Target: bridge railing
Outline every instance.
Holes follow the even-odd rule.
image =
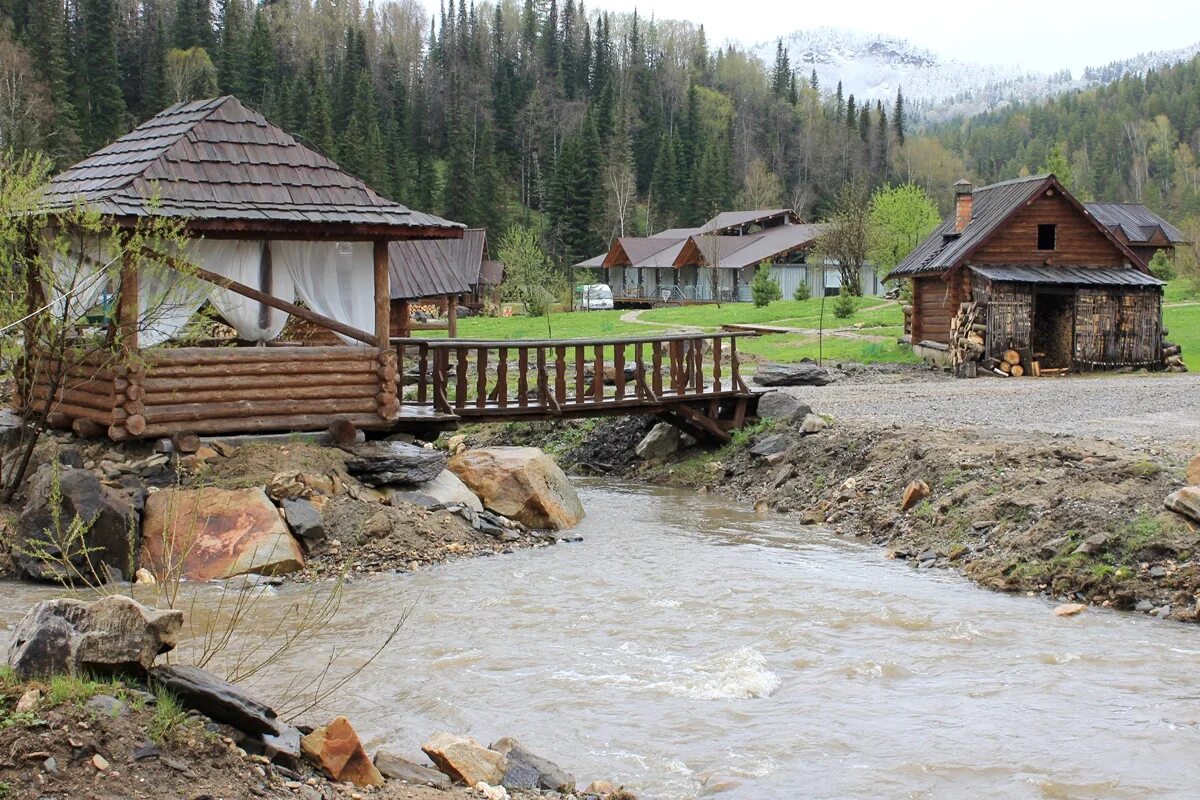
[[[666,334],[655,336],[602,339],[532,340],[391,339],[398,356],[397,393],[405,405],[429,406],[436,411],[464,416],[549,415],[590,410],[659,406],[673,401],[750,394],[740,372],[736,341],[752,332]]]

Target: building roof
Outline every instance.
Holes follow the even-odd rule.
[[[1024,204],[1046,189],[1053,187],[1078,208],[1083,215],[1094,221],[1101,232],[1134,263],[1139,263],[1135,255],[1104,226],[1094,219],[1083,206],[1062,185],[1053,174],[1046,173],[1005,181],[977,188],[972,193],[971,219],[961,232],[955,232],[955,214],[951,214],[898,265],[890,272],[887,278],[929,273],[941,273],[959,266]]]
[[[504,266],[503,262],[495,260],[483,260],[481,267],[479,281],[479,285],[484,286],[497,286],[502,283],[504,274]]]
[[[471,291],[470,286],[456,265],[454,255],[458,250],[450,245],[458,245],[461,240],[416,239],[412,240],[397,240],[389,242],[390,295],[392,299],[406,299],[411,300],[455,294],[465,294]]]
[[[1143,205],[1134,203],[1095,202],[1084,204],[1086,209],[1104,226],[1118,233],[1132,244],[1150,243],[1159,231],[1170,244],[1179,244],[1186,243],[1186,236],[1178,229]]]
[[[687,228],[676,228],[666,229],[657,233],[653,234],[653,238],[669,238],[684,239],[688,237],[702,232],[702,228],[689,227]]]
[[[371,188],[231,96],[175,104],[50,180],[43,204],[47,211],[64,210],[82,201],[117,219],[148,216],[186,218],[194,232],[219,231],[258,234],[349,238],[430,236],[457,237],[462,225],[406,208],[377,194]]]
[[[759,209],[757,210],[749,210],[721,212],[705,223],[701,230],[706,233],[717,233],[734,228],[738,228],[751,224],[762,224],[776,218],[783,217],[795,222],[800,222],[798,218],[791,209]]]
[[[1165,282],[1138,270],[1107,267],[1052,267],[989,265],[969,265],[969,269],[991,280],[1044,284],[1068,285],[1131,286],[1162,286]]]
[[[652,237],[619,237],[603,260],[602,265],[608,267],[638,267],[669,267],[673,265],[674,255],[663,263],[658,263],[657,256],[664,251],[680,246],[686,239],[682,238]]]
[[[812,244],[827,228],[826,224],[791,224],[773,227],[751,234],[740,236],[698,236],[693,239],[705,263],[714,264],[719,268],[740,269],[747,266],[751,266]],[[695,256],[695,250],[686,254],[690,258]],[[680,262],[677,266],[687,265]]]

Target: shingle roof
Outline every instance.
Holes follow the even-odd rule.
[[[1008,281],[1041,284],[1074,285],[1091,285],[1161,286],[1165,283],[1151,275],[1132,269],[1104,267],[1055,267],[1049,268],[1030,266],[988,265],[970,265],[969,269],[995,281]]]
[[[457,245],[460,240],[419,239],[415,240],[397,240],[389,243],[390,295],[392,299],[418,299],[453,294],[465,294],[470,292],[470,287],[452,261],[450,245]]]
[[[960,234],[954,234],[955,217],[952,213],[908,255],[888,276],[909,275],[927,272],[941,272],[954,266],[995,230],[1016,208],[1036,194],[1053,175],[1042,174],[1001,182],[973,190],[971,220]]]
[[[1156,232],[1161,231],[1168,241],[1177,244],[1186,243],[1186,236],[1178,229],[1143,205],[1134,203],[1094,202],[1085,204],[1085,208],[1094,216],[1097,221],[1111,230],[1119,230],[1128,241],[1134,244],[1148,242],[1152,240]]]
[[[232,96],[175,104],[50,180],[44,202],[48,211],[65,209],[83,200],[103,213],[120,217],[153,216],[188,218],[204,230],[225,228],[238,230],[317,225],[337,236],[336,228],[369,230],[375,235],[404,235],[406,229],[425,228],[425,234],[454,236],[459,224],[413,210],[384,198],[320,154],[300,144],[293,137]]]
[[[662,237],[622,237],[617,240],[617,248],[610,251],[613,255],[618,248],[623,252],[628,260],[629,264],[610,264],[610,266],[631,266],[654,267],[658,266],[667,267],[672,266],[675,256],[678,252],[678,248],[687,239],[683,238],[678,239]],[[675,249],[669,259],[662,263],[658,263],[657,255],[671,249]]]
[[[754,223],[759,223],[783,215],[794,215],[791,209],[759,209],[757,210],[749,210],[721,212],[705,223],[701,230],[708,233],[715,233],[732,228]]]

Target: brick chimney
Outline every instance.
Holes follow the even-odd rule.
[[[961,179],[954,184],[955,204],[955,233],[961,233],[972,219],[973,187],[967,179]]]

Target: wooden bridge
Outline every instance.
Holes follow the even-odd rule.
[[[593,417],[624,414],[655,414],[697,438],[724,442],[755,411],[756,399],[741,376],[737,352],[737,339],[754,333],[726,332],[711,334],[680,334],[604,339],[526,340],[391,339],[397,358],[397,386],[402,408],[396,428],[414,430],[455,424],[460,421],[521,421]]]

